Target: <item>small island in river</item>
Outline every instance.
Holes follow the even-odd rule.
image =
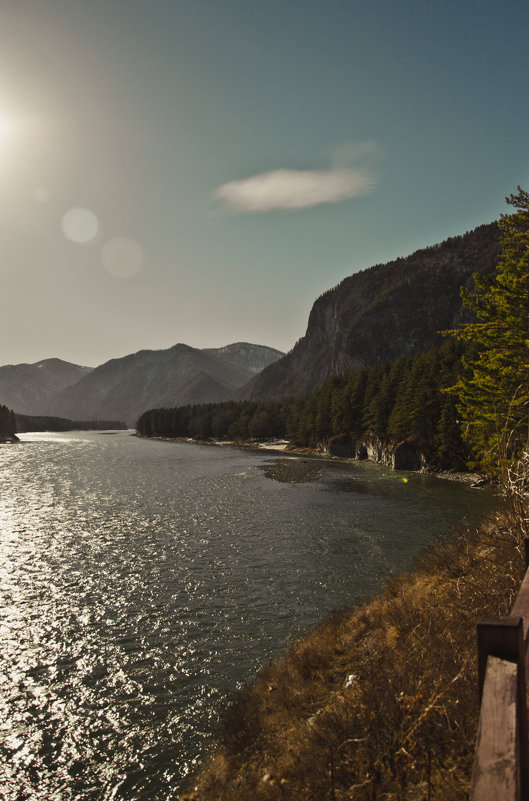
[[[291,483],[310,483],[318,480],[321,473],[321,465],[315,460],[294,458],[281,458],[270,460],[263,464],[259,465],[259,469],[263,470],[266,477],[280,482]]]

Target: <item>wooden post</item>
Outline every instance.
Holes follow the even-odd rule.
[[[492,656],[515,664],[517,668],[517,696],[516,701],[518,744],[518,751],[520,763],[521,798],[529,800],[529,747],[526,684],[526,659],[523,618],[518,616],[514,617],[483,617],[478,623],[477,629],[478,643],[478,671],[480,704],[482,699],[488,657]]]
[[[525,673],[523,638],[523,622],[521,617],[506,617],[484,616],[477,623],[478,659],[479,696],[481,702],[486,669],[487,659],[489,655],[495,656],[523,666]]]
[[[529,638],[529,569],[526,573],[511,612],[511,617],[521,617],[523,621],[523,631],[524,643],[522,661],[526,669],[520,671],[523,678],[523,684],[520,679],[520,696],[523,700],[521,705],[524,713],[523,719],[520,723],[520,733],[522,780],[525,793],[524,798],[529,798],[529,725],[527,701],[527,689],[529,685],[529,666],[527,660],[527,654]],[[525,544],[529,547],[529,540],[525,539]]]
[[[519,739],[517,735],[517,668],[514,662],[489,656],[482,699],[470,796],[470,801],[521,801],[526,797],[521,795]]]

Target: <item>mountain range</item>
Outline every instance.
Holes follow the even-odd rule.
[[[0,366],[0,403],[21,413],[28,414],[43,414],[54,397],[63,390],[87,375],[93,370],[89,367],[84,367],[55,358],[50,358],[31,364],[21,364]]]
[[[109,361],[94,369],[52,359],[36,363],[0,367],[0,402],[19,413],[34,415],[52,415],[76,419],[119,419],[133,426],[140,414],[149,408],[216,402],[234,399],[260,400],[302,396],[311,392],[334,374],[362,366],[368,367],[426,350],[442,338],[441,331],[456,327],[470,315],[461,300],[461,288],[471,287],[473,273],[492,274],[496,267],[499,249],[498,223],[493,222],[402,258],[355,273],[319,297],[313,305],[305,334],[288,354],[264,346],[238,343],[219,348],[197,349],[180,343],[166,350],[147,350]]]
[[[237,343],[220,348],[197,349],[184,344],[178,344],[166,350],[144,350],[121,358],[113,359],[95,368],[83,367],[56,359],[48,359],[35,364],[7,365],[0,368],[0,402],[20,414],[33,415],[52,415],[80,420],[109,419],[122,420],[133,427],[140,414],[148,408],[223,401],[231,397],[235,391],[266,366],[285,354],[272,348],[246,343]]]

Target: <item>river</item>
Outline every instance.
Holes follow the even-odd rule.
[[[0,446],[0,540],[1,612],[0,728],[1,734],[0,797],[6,801],[174,800],[207,751],[227,697],[294,639],[318,623],[330,610],[350,605],[375,593],[389,573],[409,569],[415,556],[463,521],[473,522],[493,507],[489,493],[424,475],[397,473],[374,464],[323,462],[318,482],[288,485],[266,478],[260,468],[271,456],[262,452],[192,444],[141,440],[127,433],[72,432],[21,435],[22,444]]]

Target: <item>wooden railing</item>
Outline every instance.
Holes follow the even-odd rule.
[[[528,683],[527,657],[529,633],[529,571],[528,569],[509,617],[484,617],[478,623],[478,669],[481,706],[470,797],[471,801],[527,801],[529,797],[529,754],[527,689]],[[526,559],[529,554],[529,549],[526,542]]]

